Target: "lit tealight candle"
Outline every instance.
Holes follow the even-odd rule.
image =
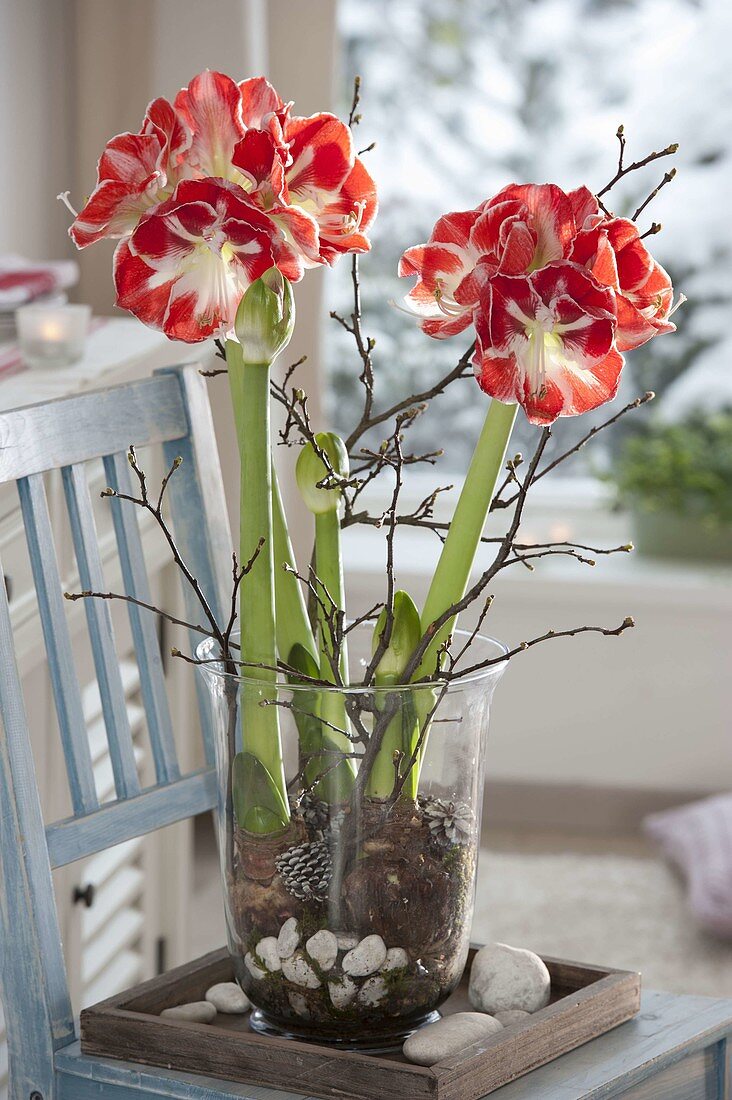
[[[16,322],[19,346],[24,361],[30,368],[52,368],[68,366],[78,361],[83,355],[92,309],[87,305],[27,305],[16,310]]]

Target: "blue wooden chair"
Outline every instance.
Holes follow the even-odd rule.
[[[5,589],[0,585],[0,975],[8,1038],[11,1100],[80,1100],[84,1098],[168,1096],[204,1099],[258,1094],[249,1090],[110,1063],[102,1069],[78,1051],[51,877],[51,870],[214,807],[216,796],[212,739],[205,697],[198,696],[208,767],[182,776],[176,754],[154,616],[128,604],[156,778],[155,785],[140,789],[108,603],[87,600],[85,607],[115,781],[116,800],[100,805],[95,787],[79,683],[75,672],[43,474],[60,467],[82,588],[104,590],[100,555],[84,463],[102,458],[108,483],[124,493],[132,490],[127,447],[161,445],[168,465],[179,454],[185,460],[167,489],[178,543],[216,612],[229,605],[231,543],[217,451],[205,383],[190,365],[119,387],[0,414],[0,483],[17,481],[73,807],[73,817],[46,825],[42,819]],[[110,499],[126,594],[150,602],[149,585],[134,505]],[[197,622],[199,609],[192,601],[187,608]]]

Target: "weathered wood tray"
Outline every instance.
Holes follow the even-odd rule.
[[[303,1042],[257,1035],[249,1030],[248,1017],[218,1015],[211,1024],[190,1023],[158,1016],[164,1008],[201,999],[213,983],[234,979],[228,953],[222,949],[82,1011],[81,1017],[81,1045],[84,1053],[213,1076],[231,1082],[268,1086],[322,1097],[355,1100],[475,1100],[632,1018],[640,1008],[640,974],[546,958],[552,981],[552,1003],[523,1022],[479,1042],[455,1056],[429,1068],[411,1065],[398,1054],[374,1055],[347,1052]],[[462,984],[441,1009],[443,1014],[467,1009],[467,969]]]

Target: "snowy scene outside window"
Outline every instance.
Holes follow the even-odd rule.
[[[469,209],[510,182],[555,182],[567,190],[583,182],[598,190],[613,176],[617,163],[616,127],[624,123],[630,160],[678,140],[677,177],[640,217],[641,232],[655,222],[672,224],[674,232],[653,237],[653,252],[689,300],[675,318],[681,331],[671,340],[657,339],[628,359],[615,408],[649,388],[658,393],[654,414],[678,419],[705,401],[707,412],[732,404],[732,341],[730,337],[732,222],[721,215],[729,189],[732,140],[732,71],[726,51],[732,35],[732,7],[727,0],[449,0],[342,0],[339,13],[342,45],[342,108],[347,115],[354,73],[363,78],[362,123],[356,130],[357,149],[368,146],[378,132],[378,146],[364,156],[380,190],[380,213],[372,234],[373,252],[361,259],[366,330],[376,338],[377,379],[384,390],[413,391],[458,359],[469,343],[464,335],[445,341],[431,340],[397,307],[411,284],[395,275],[404,247],[426,240],[437,217],[447,209]],[[432,413],[450,432],[426,417],[411,439],[415,447],[431,448],[437,435],[448,442],[443,465],[452,473],[464,471],[485,412],[485,398],[476,385],[473,403],[454,389],[441,397]],[[339,431],[351,422],[359,398],[358,371],[347,334],[331,321],[326,343],[332,418]],[[629,177],[611,196],[615,213],[628,217],[667,170],[663,161]],[[328,307],[349,311],[350,263],[344,260],[328,278]],[[553,446],[562,448],[587,432],[589,417],[558,421]],[[589,461],[584,452],[566,466],[566,474],[586,474],[596,471],[602,448]],[[532,429],[521,420],[514,447],[526,451]],[[609,410],[601,409],[590,416],[605,420]]]

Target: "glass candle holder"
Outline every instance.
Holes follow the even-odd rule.
[[[36,369],[65,367],[77,362],[83,355],[91,314],[91,307],[83,304],[69,305],[30,305],[19,308],[15,313],[19,347],[24,361],[28,367]]]

